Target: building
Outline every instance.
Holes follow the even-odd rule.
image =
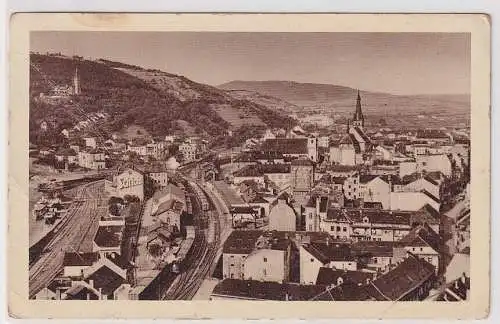
[[[288,205],[285,199],[279,199],[278,197],[277,204],[272,207],[269,214],[269,230],[286,231],[296,231],[296,226],[297,218],[294,209]]]
[[[371,141],[365,133],[363,129],[365,124],[361,104],[361,99],[359,91],[358,91],[356,103],[356,107],[353,118],[352,120],[348,120],[347,127],[347,133],[338,142],[330,144],[329,158],[331,163],[352,166],[365,163],[368,159],[368,154],[371,154],[373,150],[373,145]]]
[[[114,254],[121,255],[121,247],[124,225],[99,225],[99,226],[94,238],[92,252],[100,253],[101,258]]]
[[[359,189],[363,202],[380,202],[385,210],[390,208],[390,200],[392,188],[391,177],[378,176],[370,175],[361,175],[359,178]]]
[[[340,270],[349,270],[353,271],[357,269],[357,262],[352,254],[348,245],[330,242],[328,238],[326,243],[318,243],[302,244],[299,249],[300,267],[300,282],[303,284],[315,284],[317,279],[320,268],[325,267],[334,268]]]
[[[144,178],[143,174],[131,168],[128,168],[120,173],[114,176],[112,181],[106,181],[105,185],[107,190],[110,194],[114,196],[123,198],[127,195],[134,196],[138,197],[141,201],[144,199]]]
[[[301,203],[305,200],[306,196],[313,186],[314,182],[314,166],[310,160],[304,159],[296,159],[291,162],[291,170],[292,182],[291,186],[293,194],[294,199],[297,203]]]
[[[85,143],[85,147],[90,147],[88,148],[96,149],[97,147],[97,141],[95,137],[85,137],[84,139]]]
[[[223,278],[279,282],[284,282],[288,280],[290,271],[290,258],[291,242],[286,233],[281,232],[265,232],[257,230],[245,230],[243,231],[233,231],[224,244],[223,249]]]
[[[374,279],[374,274],[371,272],[360,271],[342,270],[338,270],[333,268],[321,267],[319,271],[315,285],[336,286],[340,286],[344,284],[352,284],[358,286],[366,285]]]
[[[436,274],[440,267],[440,262],[441,238],[429,225],[419,225],[411,230],[407,235],[398,242],[402,248],[416,256],[427,261],[435,267]]]
[[[95,170],[101,170],[106,168],[105,153],[98,149],[92,149],[88,150],[82,150],[78,152],[78,165],[83,168]]]
[[[309,159],[314,162],[318,162],[318,154],[317,139],[313,137],[309,137],[305,138],[281,138],[269,139],[265,140],[260,149],[262,152],[269,153],[274,152],[275,154],[279,153],[288,158],[305,158]]]
[[[421,301],[428,297],[430,291],[433,287],[436,281],[435,269],[433,265],[426,261],[410,253],[407,258],[398,264],[395,268],[372,281],[368,288],[369,292],[376,300],[383,301]]]
[[[358,241],[351,245],[352,252],[356,257],[359,262],[363,264],[365,268],[375,272],[380,272],[384,273],[393,268],[397,263],[397,252],[394,251],[399,247],[399,242],[389,241]]]
[[[183,142],[179,145],[179,151],[182,155],[182,160],[185,164],[186,163],[196,160],[197,156],[197,144],[191,141],[188,140]]]
[[[333,300],[331,295],[327,294],[322,294],[326,291],[326,287],[322,285],[302,285],[294,283],[287,283],[267,282],[252,280],[230,279],[224,279],[216,285],[210,297],[210,300],[239,300],[262,301],[266,300],[273,301],[304,301],[313,300],[314,297],[318,300],[325,300],[329,301]]]
[[[169,183],[168,181],[169,177],[169,172],[167,168],[164,164],[160,164],[156,163],[156,164],[146,167],[144,171],[145,177],[149,178],[152,181],[154,190],[158,190],[167,187]]]
[[[151,214],[155,214],[162,203],[172,200],[183,202],[184,205],[186,205],[186,195],[184,190],[170,183],[167,186],[155,192],[151,200],[152,201],[151,206]]]
[[[308,231],[312,231],[316,232],[320,231],[320,220],[325,219],[327,214],[329,198],[325,196],[320,196],[314,195],[309,198],[307,203],[304,207],[304,215],[306,230]]]

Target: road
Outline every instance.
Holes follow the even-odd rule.
[[[48,285],[61,272],[63,265],[64,255],[66,251],[70,252],[79,251],[83,244],[87,243],[88,238],[93,236],[92,231],[96,229],[101,215],[99,210],[103,205],[104,181],[97,181],[79,187],[74,201],[69,208],[68,211],[53,238],[48,244],[40,257],[29,269],[29,297],[34,298],[35,294]]]
[[[190,300],[194,297],[205,279],[210,277],[214,270],[222,249],[223,244],[228,235],[227,230],[228,224],[227,217],[222,208],[225,205],[212,192],[209,188],[193,181],[193,179],[189,179],[192,186],[197,186],[199,190],[194,190],[195,194],[203,193],[204,197],[212,202],[210,210],[207,212],[209,219],[209,229],[204,231],[198,230],[196,235],[203,235],[201,246],[198,247],[192,251],[196,256],[191,263],[186,262],[187,264],[185,269],[176,279],[167,292],[167,299]],[[203,197],[198,197],[198,200],[203,199]],[[203,212],[198,209],[198,213]]]

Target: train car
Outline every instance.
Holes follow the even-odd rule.
[[[180,273],[183,267],[184,262],[191,252],[194,241],[196,237],[195,228],[194,226],[186,226],[186,238],[182,242],[176,254],[176,260],[172,264],[172,272],[176,273]]]

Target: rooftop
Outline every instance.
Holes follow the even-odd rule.
[[[113,247],[120,246],[122,237],[123,226],[112,225],[110,226],[99,226],[98,230],[94,239],[94,241],[98,246],[103,247]]]
[[[311,299],[325,291],[325,286],[311,285],[302,285],[291,283],[286,283],[282,284],[274,282],[265,282],[249,280],[229,279],[223,279],[214,289],[212,295],[230,296],[248,299],[261,300],[270,300],[283,301],[287,300],[302,301],[312,300]]]
[[[278,138],[276,139],[267,139],[263,144],[261,148],[262,152],[268,152],[272,151],[277,152],[284,154],[308,154],[307,146],[308,138]]]
[[[421,259],[410,253],[408,257],[393,269],[375,280],[371,282],[370,293],[378,300],[387,301],[395,301],[399,300],[412,291],[419,287],[427,279],[434,275],[435,269],[433,265]]]
[[[312,243],[308,244],[304,244],[303,246],[305,250],[315,257],[321,262],[325,264],[332,261],[354,261],[355,259],[351,253],[350,246],[345,244],[329,243]]]
[[[357,271],[339,270],[331,268],[325,267],[321,267],[319,271],[318,276],[316,282],[317,285],[329,285],[333,284],[337,285],[339,277],[342,278],[344,285],[349,283],[357,285],[360,284],[364,285],[367,284],[367,281],[371,281],[374,277],[373,273],[367,272]]]
[[[236,254],[249,254],[256,249],[261,248],[276,250],[284,250],[288,248],[290,241],[286,232],[276,232],[278,231],[267,232],[259,230],[237,230],[232,232],[224,244],[223,249],[223,253]]]

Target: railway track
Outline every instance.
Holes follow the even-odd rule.
[[[208,244],[205,237],[205,247],[203,250],[203,255],[193,264],[189,270],[182,274],[184,277],[179,278],[180,285],[175,289],[175,299],[182,300],[190,300],[194,297],[204,280],[211,275],[212,270],[218,254],[221,243],[221,228],[223,220],[223,215],[220,215],[218,211],[215,207],[215,203],[205,190],[201,188],[198,184],[191,182],[191,186],[193,186],[200,200],[210,201],[211,208],[206,212],[210,223],[214,225],[213,234],[213,240]]]
[[[64,220],[60,225],[54,234],[54,238],[48,243],[38,260],[31,265],[29,271],[29,297],[33,298],[37,292],[45,287],[59,274],[62,269],[65,251],[77,251],[88,233],[94,222],[98,221],[99,214],[98,209],[98,201],[102,189],[102,180],[96,182],[87,184],[78,189],[74,205],[66,215]]]

